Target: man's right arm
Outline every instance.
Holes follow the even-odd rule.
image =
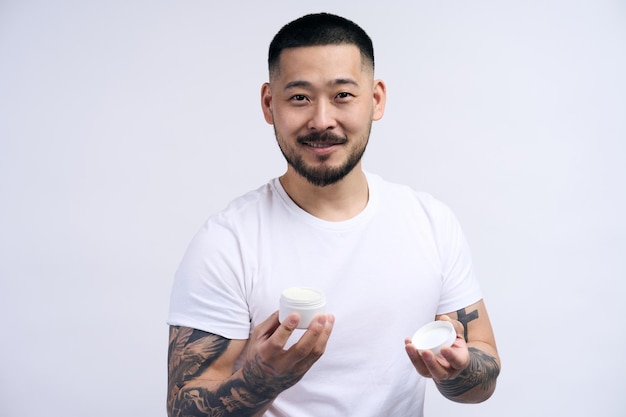
[[[168,356],[168,392],[167,409],[169,417],[190,416],[213,416],[217,410],[222,409],[218,414],[227,416],[232,414],[252,416],[271,402],[271,398],[264,398],[252,394],[246,385],[241,370],[233,374],[232,371],[235,360],[243,351],[246,340],[231,340],[217,335],[186,327],[171,326]]]
[[[194,416],[257,416],[262,414],[279,393],[297,383],[323,353],[334,322],[333,316],[322,316],[317,318],[297,343],[286,351],[283,347],[299,321],[297,315],[288,317],[281,325],[276,312],[255,329],[249,340],[232,340],[217,335],[186,327],[171,326],[168,359],[168,390],[167,411],[169,417]],[[233,373],[234,363],[246,348],[246,361],[242,368]]]

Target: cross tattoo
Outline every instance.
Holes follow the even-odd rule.
[[[462,323],[464,327],[464,338],[467,343],[468,339],[468,328],[467,324],[471,321],[477,319],[479,316],[477,309],[467,314],[465,308],[464,308],[457,311],[458,319],[458,321]]]

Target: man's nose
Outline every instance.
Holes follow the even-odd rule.
[[[336,125],[336,118],[334,106],[332,104],[325,101],[320,101],[314,104],[308,126],[309,129],[321,132],[334,128]]]

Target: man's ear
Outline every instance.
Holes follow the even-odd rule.
[[[386,100],[386,87],[385,83],[381,80],[374,80],[373,93],[373,106],[372,119],[375,121],[379,120],[383,117],[385,108]]]
[[[271,88],[269,83],[263,83],[261,90],[261,104],[264,117],[265,120],[268,124],[273,125],[272,100]]]

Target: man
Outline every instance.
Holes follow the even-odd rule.
[[[492,395],[500,366],[492,330],[461,230],[450,210],[430,196],[390,183],[362,170],[361,158],[368,142],[372,122],[383,117],[386,95],[385,83],[374,78],[374,55],[370,37],[353,22],[326,13],[300,17],[281,29],[271,43],[269,53],[269,82],[262,86],[261,103],[265,120],[274,127],[277,142],[288,164],[283,176],[233,201],[224,211],[210,217],[191,243],[178,270],[171,297],[170,323],[168,414],[172,416],[422,416],[426,378],[432,378],[443,395],[457,402],[480,402]],[[317,316],[305,331],[296,329],[300,316],[292,314],[279,323],[277,311],[281,291],[292,286],[314,287],[326,293],[328,313]],[[452,321],[457,333],[456,342],[436,355],[430,350],[420,354],[407,336],[434,319]]]

